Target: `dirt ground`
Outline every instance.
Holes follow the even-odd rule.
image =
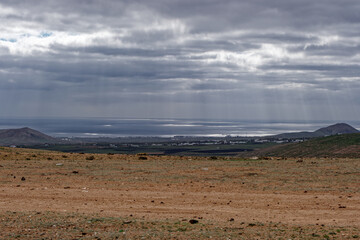
[[[0,239],[170,239],[355,239],[360,237],[360,159],[278,159],[258,160],[231,158],[219,158],[215,159],[195,157],[73,154],[20,149],[0,148]]]

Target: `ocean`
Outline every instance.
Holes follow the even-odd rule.
[[[186,119],[141,119],[119,118],[0,118],[0,129],[7,129],[14,128],[29,127],[55,137],[116,137],[139,136],[159,136],[163,137],[182,136],[212,136],[216,137],[229,135],[234,136],[263,136],[296,131],[312,131],[337,123],[328,121],[301,122],[289,121],[262,121],[256,120],[252,121],[230,120]],[[360,121],[345,122],[358,129],[360,126]]]

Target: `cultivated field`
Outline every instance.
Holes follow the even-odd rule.
[[[24,149],[0,148],[0,239],[191,239],[360,239],[360,159],[279,159],[255,160],[223,157],[211,158],[168,156],[74,154]]]

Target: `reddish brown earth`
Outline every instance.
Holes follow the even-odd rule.
[[[66,238],[93,238],[102,234],[102,238],[146,238],[163,238],[194,239],[211,237],[219,239],[257,238],[261,239],[282,237],[297,238],[359,238],[360,220],[360,159],[326,159],[248,160],[232,158],[224,158],[213,160],[198,157],[146,156],[147,160],[139,160],[139,156],[115,155],[93,155],[95,160],[89,160],[90,154],[68,154],[51,152],[2,148],[0,152],[0,217],[2,221],[0,238],[38,238],[49,239],[55,236]],[[57,224],[47,224],[50,219],[56,219]],[[189,219],[196,219],[200,223],[190,224]],[[96,226],[91,219],[96,219]]]

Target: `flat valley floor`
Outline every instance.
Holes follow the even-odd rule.
[[[12,148],[0,148],[0,239],[210,239],[360,239],[360,159],[247,159],[220,157],[216,158],[169,156],[87,154],[75,154]]]

